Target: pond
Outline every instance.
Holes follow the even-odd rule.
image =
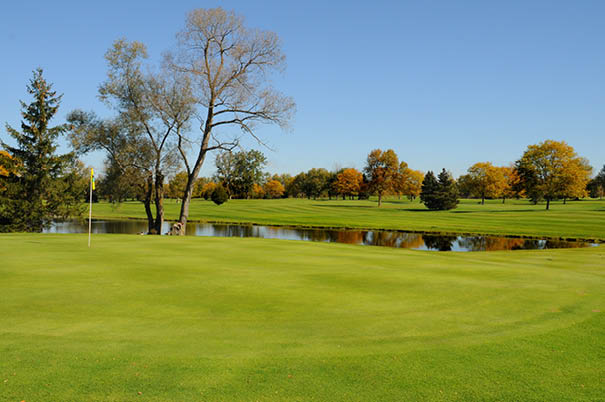
[[[469,236],[441,235],[429,233],[415,233],[399,231],[376,230],[324,229],[234,224],[218,224],[189,222],[187,226],[186,235],[197,236],[240,237],[254,237],[272,239],[281,239],[366,245],[423,250],[448,251],[485,251],[531,249],[572,248],[596,246],[596,244],[585,242],[575,242],[547,239],[528,239],[493,236],[481,236],[477,235]],[[147,222],[136,220],[92,220],[92,233],[111,233],[134,234],[147,232]],[[88,233],[88,225],[87,221],[55,222],[45,233]],[[171,222],[165,222],[163,232],[168,232]]]

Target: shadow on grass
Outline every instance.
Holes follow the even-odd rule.
[[[377,208],[377,206],[375,205],[314,205],[318,207],[338,208],[361,208],[366,209]]]

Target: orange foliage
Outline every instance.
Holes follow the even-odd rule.
[[[367,165],[364,169],[370,181],[369,186],[370,191],[378,196],[378,206],[381,205],[382,196],[392,191],[396,185],[400,167],[398,158],[395,152],[391,149],[384,151],[378,149],[371,151],[367,158]]]
[[[263,187],[256,183],[254,183],[252,187],[252,198],[258,198],[256,199],[263,198],[264,198],[265,194],[265,189],[264,191]]]
[[[337,175],[337,179],[334,184],[334,188],[339,195],[346,196],[350,196],[357,195],[359,192],[361,184],[363,180],[363,176],[360,172],[353,168],[347,168]]]
[[[264,192],[266,197],[271,198],[278,198],[282,197],[285,191],[285,189],[281,182],[277,180],[269,180],[264,186]]]
[[[480,162],[475,164],[468,169],[468,179],[472,194],[482,199],[482,204],[485,198],[498,198],[502,196],[507,187],[507,181],[502,169],[494,166],[489,162]]]

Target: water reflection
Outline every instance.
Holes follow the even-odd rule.
[[[220,224],[187,223],[186,235],[197,236],[240,237],[255,237],[262,238],[344,243],[350,244],[443,251],[482,251],[587,247],[594,244],[583,242],[573,242],[554,240],[545,240],[525,239],[490,236],[456,236],[389,231],[333,230],[306,228],[294,228],[267,226]],[[147,222],[135,220],[117,221],[92,221],[92,233],[116,233],[133,234],[147,232]],[[54,223],[47,233],[86,233],[88,229],[87,222],[72,221]],[[163,229],[164,234],[170,230],[170,222],[165,222]]]

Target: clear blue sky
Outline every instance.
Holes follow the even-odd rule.
[[[0,83],[0,122],[19,126],[19,98],[29,102],[24,88],[34,68],[43,66],[46,77],[64,97],[57,124],[75,107],[110,114],[97,99],[97,86],[105,79],[106,67],[103,55],[114,40],[121,37],[146,43],[154,59],[174,44],[174,34],[183,27],[186,12],[197,7],[221,6],[245,16],[248,26],[274,31],[282,38],[288,65],[285,75],[275,78],[275,87],[295,98],[298,110],[290,131],[285,133],[276,128],[263,128],[258,132],[276,151],[263,150],[270,160],[269,171],[294,173],[314,167],[363,167],[367,153],[374,148],[393,148],[411,167],[425,171],[446,168],[459,176],[473,163],[486,160],[505,165],[520,157],[527,145],[550,139],[567,141],[598,170],[605,164],[605,1],[344,1],[203,1],[120,1],[55,1],[7,2],[2,5]],[[89,156],[84,161],[101,168],[100,156]],[[202,173],[211,174],[215,168],[211,157]],[[4,128],[0,131],[1,139],[8,140]],[[244,145],[259,148],[253,142]]]

